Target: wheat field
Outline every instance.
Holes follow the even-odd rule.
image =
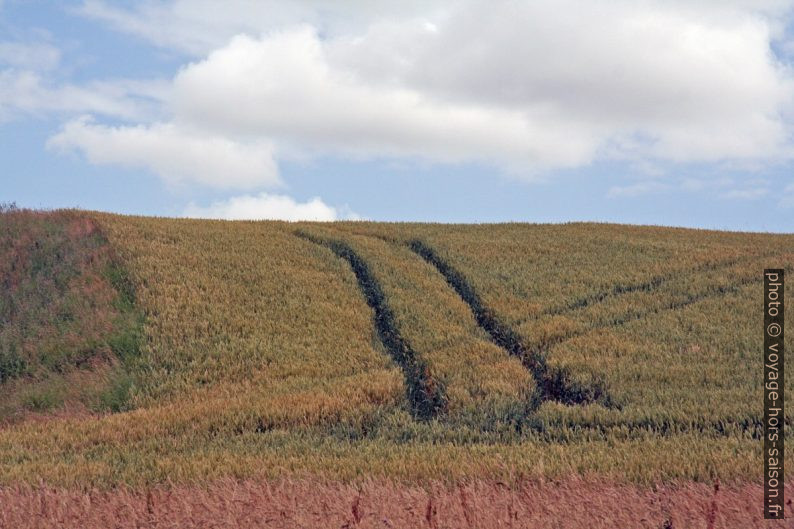
[[[0,427],[0,498],[11,507],[0,521],[10,527],[35,508],[49,522],[70,513],[64,505],[90,505],[99,496],[107,507],[77,509],[87,527],[100,527],[104,510],[126,503],[139,521],[153,516],[147,501],[163,508],[163,518],[188,527],[189,516],[174,498],[206,494],[209,518],[234,509],[221,498],[269,494],[277,504],[297,495],[328,503],[333,521],[376,527],[380,503],[397,502],[386,518],[404,527],[430,496],[440,503],[417,522],[432,527],[509,527],[511,514],[496,524],[512,500],[518,521],[532,519],[533,505],[546,504],[548,520],[580,502],[591,502],[590,512],[603,512],[602,522],[655,527],[674,519],[687,526],[738,527],[732,520],[752,520],[751,507],[761,488],[761,402],[760,305],[763,268],[794,266],[794,236],[592,224],[544,225],[431,225],[427,224],[235,222],[135,217],[86,212],[49,214],[0,214],[4,255],[18,255],[23,268],[0,268],[5,284],[40,284],[25,248],[42,239],[41,216],[63,233],[54,252],[88,255],[81,234],[95,234],[103,250],[72,270],[62,297],[85,283],[102,286],[70,318],[42,317],[26,290],[4,288],[3,308],[13,301],[17,320],[37,317],[48,325],[4,327],[1,358],[23,341],[29,358],[51,358],[29,344],[58,343],[77,334],[91,342],[77,349],[98,361],[26,362],[30,369],[10,371],[2,382],[7,419]],[[46,396],[51,387],[92,387],[82,394],[59,389],[58,397],[37,405],[28,395],[32,389]],[[475,498],[477,522],[460,507],[461,493]],[[351,513],[357,489],[367,506],[367,517]],[[299,511],[281,526],[299,526]],[[521,493],[536,498],[536,503],[519,502]],[[648,524],[630,505],[637,500]]]

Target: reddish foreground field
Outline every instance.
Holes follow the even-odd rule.
[[[281,481],[222,480],[205,487],[179,486],[154,488],[147,491],[79,491],[41,487],[0,487],[0,527],[24,529],[65,528],[282,528],[322,527],[333,528],[427,528],[431,529],[548,528],[611,528],[698,529],[776,527],[794,527],[794,508],[788,499],[787,506],[789,521],[764,521],[761,516],[762,488],[757,485],[726,486],[688,483],[684,485],[651,488],[574,479],[564,481],[524,482],[512,487],[500,482],[471,481],[452,487],[438,483],[422,487],[401,485],[394,482],[372,480],[356,484],[297,479]],[[787,495],[791,496],[794,480],[787,484]]]

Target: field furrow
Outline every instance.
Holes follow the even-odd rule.
[[[544,355],[537,349],[527,348],[515,331],[503,323],[490,309],[485,306],[473,288],[462,275],[445,261],[430,247],[418,239],[414,239],[407,244],[414,252],[436,268],[449,284],[470,307],[478,323],[488,334],[495,343],[505,350],[507,354],[517,357],[532,374],[537,385],[539,402],[552,400],[571,405],[597,402],[608,407],[613,406],[612,400],[601,385],[593,384],[586,386],[573,384],[567,372],[563,370],[550,368]]]
[[[408,397],[414,416],[420,419],[428,420],[446,412],[447,400],[444,389],[433,377],[428,367],[401,334],[395,322],[395,318],[380,285],[373,275],[368,265],[350,246],[339,240],[323,240],[300,230],[297,235],[316,244],[324,246],[331,250],[334,254],[348,262],[357,279],[361,292],[374,313],[373,322],[378,335],[385,349],[404,372]]]
[[[552,316],[564,314],[580,310],[616,297],[637,292],[651,292],[660,288],[666,283],[687,275],[722,269],[738,264],[749,259],[757,259],[757,255],[736,257],[714,262],[709,261],[698,265],[690,269],[676,270],[666,275],[659,275],[638,283],[618,284],[594,294],[579,298],[564,305],[549,308],[542,312],[541,316]],[[769,258],[775,257],[776,251],[766,253],[763,257]]]
[[[342,229],[400,244],[421,241],[425,253],[463,298],[476,298],[471,309],[501,323],[495,334],[512,336],[519,345],[543,359],[548,369],[564,373],[571,387],[600,387],[611,396],[614,409],[590,405],[571,406],[550,398],[525,422],[524,434],[552,440],[674,435],[689,430],[709,436],[757,437],[761,411],[756,374],[762,369],[757,351],[758,297],[763,268],[791,269],[794,258],[794,240],[786,235],[771,239],[762,235],[683,231],[615,226],[539,226],[530,228],[511,225],[495,227],[365,224],[349,224]],[[557,246],[561,253],[549,252]]]
[[[709,298],[724,296],[737,293],[742,287],[752,284],[760,284],[763,279],[758,272],[762,269],[765,258],[746,259],[741,265],[734,265],[729,267],[709,268],[711,275],[703,275],[704,270],[695,271],[668,283],[669,289],[647,290],[636,290],[627,294],[627,299],[617,300],[613,298],[611,303],[604,303],[600,308],[593,305],[583,307],[574,314],[568,312],[565,324],[554,326],[562,331],[558,334],[545,333],[533,346],[543,350],[549,350],[558,344],[601,328],[623,326],[637,320],[648,318],[665,311],[676,311]],[[794,260],[794,254],[786,254],[772,256],[789,263]],[[784,269],[788,271],[792,270],[792,265],[787,263]],[[550,320],[539,320],[539,328]],[[531,325],[525,325],[522,329],[531,329]]]
[[[519,360],[506,354],[491,342],[487,333],[480,329],[472,312],[434,268],[403,245],[396,245],[377,238],[351,235],[341,231],[313,227],[313,233],[322,233],[326,237],[334,237],[364,260],[382,289],[394,316],[393,323],[415,352],[416,357],[425,364],[434,380],[438,381],[446,394],[450,420],[459,425],[468,424],[477,428],[494,428],[496,423],[513,423],[516,428],[536,405],[535,399],[536,385],[531,374],[523,368]]]

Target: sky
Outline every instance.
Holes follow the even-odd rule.
[[[35,208],[76,207],[129,214],[238,219],[425,221],[436,222],[546,222],[597,221],[747,231],[794,232],[794,0],[682,0],[388,1],[142,0],[136,2],[0,0],[0,202]]]

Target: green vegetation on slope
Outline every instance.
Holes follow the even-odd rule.
[[[20,420],[28,412],[41,412],[64,407],[120,410],[124,407],[131,379],[128,373],[137,356],[141,337],[140,318],[134,307],[134,289],[96,222],[75,211],[39,212],[2,207],[0,213],[0,377],[0,421]]]

